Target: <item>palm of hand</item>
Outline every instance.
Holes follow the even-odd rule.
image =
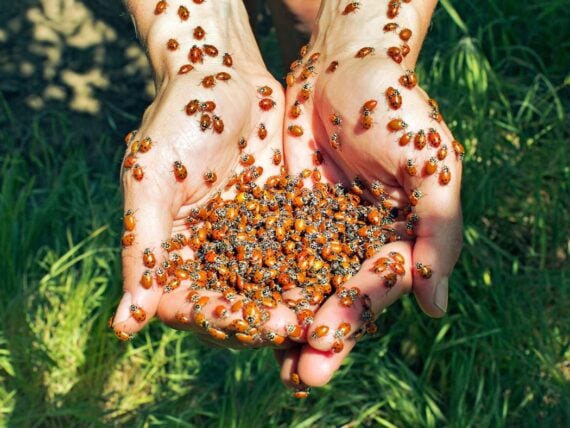
[[[375,315],[413,287],[421,307],[430,315],[440,316],[442,310],[434,304],[434,290],[437,283],[449,275],[458,254],[460,235],[459,185],[461,172],[460,163],[452,151],[452,136],[423,91],[417,87],[407,88],[399,80],[407,71],[389,59],[373,55],[363,58],[326,58],[322,55],[312,62],[306,58],[317,58],[314,53],[309,52],[300,66],[293,73],[296,82],[288,88],[286,98],[286,130],[284,138],[284,151],[290,172],[296,173],[317,167],[324,181],[339,182],[350,188],[356,183],[365,198],[375,203],[394,208],[395,222],[390,225],[402,240],[387,243],[376,255],[365,261],[359,273],[346,283],[346,287],[356,286],[370,298]],[[286,370],[297,371],[308,385],[325,384],[355,343],[349,339],[337,356],[331,357],[329,351],[336,340],[332,334],[324,338],[316,338],[311,333],[321,325],[329,326],[332,333],[342,321],[348,322],[354,332],[364,324],[361,315],[363,308],[356,305],[351,308],[342,307],[334,294],[324,304],[317,313],[308,341],[313,349],[307,347],[289,363],[281,374],[287,380]],[[383,276],[373,272],[372,266],[377,259],[388,257],[391,252],[399,252],[405,258],[405,274],[399,278],[395,286],[386,287]],[[401,105],[391,105],[386,93],[389,87],[397,89],[401,98]],[[424,196],[413,210],[419,221],[410,216],[410,205],[415,204],[413,192],[419,189]],[[417,264],[434,267],[432,279],[423,278]],[[389,122],[400,119],[406,123],[406,129],[390,129]],[[412,139],[404,146],[400,145],[400,138],[410,132]],[[423,130],[427,144],[422,144],[423,136],[416,145],[413,140]],[[432,133],[433,145],[427,139],[430,129],[435,129],[442,142]],[[322,164],[315,165],[315,150],[322,154]],[[329,66],[332,60],[339,60],[339,66],[333,71]],[[445,173],[453,178],[448,184],[441,176]],[[439,251],[447,239],[451,242],[443,252]],[[435,158],[435,171],[431,165],[428,173],[427,164]],[[450,153],[443,159],[444,146]],[[308,66],[314,67],[308,72],[301,76]]]
[[[219,191],[224,199],[235,196],[235,186],[225,187],[226,183],[236,170],[242,170],[247,164],[243,156],[247,154],[264,171],[259,181],[279,172],[279,162],[275,162],[274,153],[282,148],[283,95],[280,86],[267,74],[248,74],[227,68],[198,74],[195,70],[188,74],[178,75],[159,89],[157,97],[145,113],[141,127],[127,149],[126,157],[135,156],[137,166],[144,171],[144,179],[138,180],[132,168],[123,170],[123,186],[125,198],[125,209],[135,213],[137,223],[134,244],[125,248],[123,254],[125,284],[127,304],[123,302],[116,317],[115,330],[138,331],[143,325],[126,312],[131,305],[145,309],[148,319],[156,312],[164,322],[176,328],[195,329],[205,338],[209,337],[207,329],[194,325],[191,315],[194,303],[186,300],[187,287],[180,287],[166,293],[156,283],[146,290],[140,288],[140,279],[148,267],[143,264],[144,249],[150,249],[159,261],[168,259],[169,255],[160,244],[175,234],[188,232],[185,220],[195,207],[200,206]],[[284,333],[286,324],[295,323],[295,316],[288,308],[279,306],[265,328]],[[201,310],[210,320],[215,307],[224,301],[219,293],[206,291],[200,294],[210,300]],[[216,90],[203,87],[204,76],[214,76],[221,71],[231,74],[229,80],[214,79]],[[276,103],[267,110],[261,109],[261,87],[270,87],[274,93],[267,97]],[[226,328],[237,318],[236,314],[211,325],[217,329]],[[145,136],[152,138],[152,147],[143,153],[136,147]],[[186,246],[176,252],[185,260],[193,257],[192,249]],[[236,346],[236,340],[225,342],[226,346]],[[187,171],[187,176],[181,175],[179,171]]]

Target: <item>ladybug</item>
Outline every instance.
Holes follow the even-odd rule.
[[[131,305],[130,307],[130,311],[133,318],[138,322],[144,322],[146,319],[146,312],[140,307],[135,305]]]
[[[268,111],[275,107],[276,104],[272,99],[268,98],[264,98],[260,100],[258,104],[259,104],[260,109],[264,111]]]
[[[351,2],[345,7],[342,13],[344,15],[348,15],[348,14],[356,12],[356,10],[360,8],[360,3],[358,2]]]
[[[156,258],[151,249],[150,248],[146,248],[143,253],[143,263],[147,268],[151,269],[155,266],[156,262]]]
[[[171,51],[174,51],[178,49],[179,47],[179,43],[177,40],[170,38],[167,42],[167,49]]]
[[[188,173],[186,167],[179,161],[175,161],[174,164],[174,175],[177,181],[182,181],[186,179],[188,175]]]
[[[223,57],[223,61],[222,62],[224,66],[228,67],[232,67],[233,65],[233,60],[232,56],[228,53],[225,53]]]
[[[358,58],[363,58],[375,52],[375,49],[372,47],[364,47],[360,49],[359,49],[356,54],[355,57]]]
[[[417,262],[416,265],[416,269],[419,274],[423,279],[427,279],[431,278],[432,274],[432,271],[430,267],[425,265],[421,262]]]
[[[167,1],[161,0],[155,5],[154,14],[157,15],[162,14],[166,9],[168,5]]]
[[[442,185],[448,185],[451,179],[451,174],[448,167],[444,165],[439,175],[439,183]]]
[[[295,137],[299,137],[303,135],[304,132],[302,127],[298,125],[290,125],[288,128],[288,130],[289,134]]]
[[[205,30],[200,26],[198,26],[194,28],[193,33],[193,37],[197,40],[202,40],[205,36]],[[182,5],[181,7],[183,7]]]

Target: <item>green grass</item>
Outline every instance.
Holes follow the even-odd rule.
[[[77,426],[175,426],[185,427],[348,426],[425,427],[566,426],[570,424],[570,279],[568,263],[570,159],[568,155],[570,66],[563,53],[570,46],[569,15],[564,1],[526,3],[511,0],[484,4],[441,0],[418,70],[422,82],[441,104],[444,115],[467,146],[463,192],[465,247],[452,279],[449,316],[437,321],[425,318],[411,298],[404,298],[379,319],[380,334],[359,344],[331,383],[305,401],[294,401],[279,383],[277,370],[269,350],[238,352],[206,348],[188,335],[154,323],[129,344],[118,343],[105,324],[120,293],[118,240],[121,214],[117,180],[122,147],[119,135],[135,124],[136,115],[109,108],[90,121],[99,132],[86,134],[77,124],[75,114],[60,107],[24,115],[15,98],[4,90],[0,101],[0,425],[64,427]]]

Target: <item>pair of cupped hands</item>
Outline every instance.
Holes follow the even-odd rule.
[[[407,207],[411,191],[419,189],[423,196],[413,211],[418,217],[413,238],[406,234],[404,220],[394,225],[402,239],[388,243],[371,259],[365,261],[360,271],[344,285],[358,288],[370,297],[372,313],[378,314],[404,294],[413,292],[423,312],[432,317],[442,317],[447,309],[448,279],[460,253],[462,229],[460,201],[461,161],[450,154],[446,160],[452,180],[444,186],[433,176],[422,174],[421,167],[434,153],[414,149],[413,143],[403,147],[397,142],[401,134],[388,130],[387,122],[398,117],[408,123],[407,131],[435,128],[451,152],[452,136],[445,123],[433,119],[428,95],[418,86],[408,90],[397,82],[413,64],[398,64],[378,50],[362,59],[354,55],[359,47],[340,51],[314,45],[309,48],[294,74],[294,84],[284,89],[260,63],[235,59],[231,68],[205,62],[200,68],[180,75],[174,65],[171,71],[155,72],[157,96],[145,112],[135,140],[151,137],[153,147],[145,153],[136,153],[137,165],[145,171],[143,180],[136,180],[131,170],[123,169],[124,211],[132,210],[136,223],[134,243],[122,251],[124,294],[115,315],[113,329],[131,334],[138,333],[154,315],[172,328],[192,330],[204,340],[220,346],[236,347],[244,345],[234,340],[213,341],[202,327],[179,322],[177,313],[191,313],[193,303],[184,300],[188,290],[183,287],[166,294],[157,285],[145,290],[139,283],[145,268],[142,262],[144,249],[151,248],[159,261],[168,257],[160,243],[178,233],[189,234],[185,220],[195,207],[199,207],[219,191],[226,200],[234,197],[236,190],[226,188],[227,179],[243,169],[238,159],[246,152],[255,158],[255,165],[263,166],[263,175],[256,180],[261,186],[268,176],[278,175],[283,164],[291,175],[315,168],[315,151],[320,151],[324,161],[318,166],[323,182],[350,184],[357,175],[364,183],[381,182],[394,207]],[[299,339],[289,339],[275,351],[283,381],[291,386],[291,374],[297,372],[305,385],[318,386],[327,383],[356,342],[348,339],[341,353],[331,352],[332,334],[320,339],[310,334],[316,327],[326,325],[333,331],[342,322],[349,322],[354,333],[362,324],[360,307],[343,307],[334,294],[317,309],[314,321]],[[381,283],[381,277],[372,271],[373,261],[392,252],[399,252],[406,259],[405,274],[389,291]],[[188,115],[184,107],[193,99],[216,102],[215,114],[224,124],[222,133],[200,127],[200,114]],[[287,336],[287,326],[298,324],[295,312],[281,303],[261,329]],[[363,103],[371,99],[379,101],[372,113],[372,126],[366,130],[361,123]],[[385,93],[389,86],[399,89],[402,99],[401,109],[393,110],[387,103]],[[232,77],[207,89],[202,83],[204,75],[228,72]],[[203,312],[210,315],[222,297],[211,291],[203,291],[210,299]],[[173,171],[175,161],[180,161],[189,173],[185,180],[176,180]],[[225,320],[209,316],[213,327],[225,329],[234,321],[231,313]],[[147,319],[141,323],[130,315],[132,304],[145,310]],[[405,168],[410,157],[418,167],[419,172],[415,177],[406,173]],[[423,278],[415,265],[419,262],[433,270],[430,278]],[[274,101],[268,111],[259,107],[263,97]],[[209,170],[218,177],[214,183],[205,182],[204,175]],[[299,76],[311,57],[311,68],[306,79]],[[179,252],[183,258],[192,258],[192,249],[186,247]],[[272,88],[272,95],[264,97],[262,87]],[[282,154],[282,164],[275,165],[276,152]],[[367,190],[362,197],[379,203]],[[332,134],[337,134],[336,149],[330,143]],[[331,122],[331,114],[340,117],[341,124]],[[293,106],[301,112],[296,118],[290,114]],[[267,130],[267,137],[260,139],[260,128]],[[329,64],[338,60],[338,67],[333,71]],[[286,292],[295,299],[298,289]]]

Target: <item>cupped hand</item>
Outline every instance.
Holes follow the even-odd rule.
[[[324,181],[343,183],[347,187],[363,193],[362,197],[390,212],[388,228],[392,228],[397,239],[390,239],[375,255],[364,262],[360,271],[343,286],[347,289],[356,287],[362,297],[348,307],[341,304],[341,297],[333,295],[321,306],[307,335],[308,345],[280,353],[283,381],[290,384],[291,373],[297,373],[305,385],[318,386],[327,383],[355,344],[354,335],[403,294],[412,290],[424,312],[433,317],[443,316],[447,309],[448,279],[457,260],[462,245],[460,195],[462,147],[455,140],[443,120],[438,106],[416,83],[417,76],[409,69],[414,64],[398,63],[387,55],[387,49],[354,43],[338,48],[328,39],[326,44],[316,40],[288,77],[284,131],[284,151],[287,165],[291,173],[317,169]],[[313,162],[318,156],[323,162]]]
[[[211,339],[221,346],[244,346],[233,335],[226,341],[226,332],[235,331],[236,322],[244,319],[241,297],[229,297],[217,292],[200,289],[196,291],[191,286],[204,281],[205,273],[183,268],[186,261],[193,258],[196,247],[187,242],[190,228],[202,225],[188,225],[187,218],[214,196],[219,195],[224,199],[234,199],[236,187],[226,185],[237,173],[253,166],[264,170],[257,180],[261,184],[268,176],[280,174],[282,144],[283,90],[267,71],[255,46],[248,41],[246,48],[241,47],[240,39],[204,31],[205,35],[186,30],[173,30],[185,24],[173,9],[157,14],[141,5],[133,4],[140,30],[146,35],[145,41],[154,70],[157,89],[156,98],[145,112],[139,130],[127,137],[127,147],[122,167],[121,176],[124,197],[125,227],[122,239],[123,283],[124,294],[114,317],[113,327],[118,337],[125,340],[138,331],[156,314],[167,324],[175,328],[196,330],[204,339]],[[269,331],[285,337],[285,325],[296,324],[295,314],[282,303],[270,311],[271,317],[259,330],[259,338]],[[209,7],[203,7],[191,16],[197,17],[199,12],[210,13]],[[244,345],[259,346],[263,343],[257,339]]]

